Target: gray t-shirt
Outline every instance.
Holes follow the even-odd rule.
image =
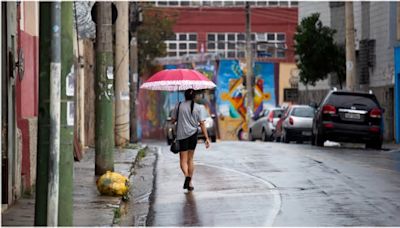
[[[179,112],[179,116],[177,128],[177,138],[175,139],[180,140],[185,139],[193,135],[197,132],[198,128],[200,122],[205,120],[205,116],[202,110],[200,105],[194,103],[193,111],[191,114],[191,101],[185,101],[180,103]],[[177,119],[177,115],[176,114],[179,102],[175,107],[173,111],[172,116],[175,120]]]

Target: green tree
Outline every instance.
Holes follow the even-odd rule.
[[[166,44],[163,42],[173,36],[174,36],[173,27],[175,23],[175,15],[168,14],[165,12],[157,10],[146,4],[143,8],[143,23],[138,27],[137,34],[138,43],[139,71],[139,75],[142,75],[146,72],[150,71],[153,67],[152,63],[155,58],[160,57],[166,56]]]
[[[329,73],[337,73],[340,83],[343,75],[341,70],[344,65],[341,58],[342,56],[341,48],[335,43],[333,37],[336,32],[335,30],[323,25],[319,18],[320,14],[319,13],[315,13],[310,16],[302,19],[301,23],[297,28],[297,32],[294,37],[295,41],[295,53],[297,56],[296,62],[300,72],[300,81],[305,84],[315,85],[316,82],[320,80],[326,79]]]

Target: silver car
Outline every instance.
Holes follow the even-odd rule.
[[[251,124],[249,130],[249,141],[253,141],[257,139],[261,139],[263,141],[272,141],[275,130],[277,123],[283,114],[284,110],[280,108],[272,108],[263,110],[254,123]]]
[[[315,109],[313,107],[305,105],[294,105],[289,108],[283,121],[282,126],[282,142],[288,143],[291,141],[296,141],[301,144],[303,141],[308,141],[311,139],[312,131],[312,124],[315,113]]]
[[[199,104],[202,111],[202,115],[204,116],[205,120],[205,126],[207,130],[207,133],[211,141],[212,142],[216,142],[217,136],[217,127],[215,121],[216,116],[208,111],[207,110],[204,105],[200,104]],[[200,127],[198,127],[198,139],[205,139],[205,135],[203,133]]]

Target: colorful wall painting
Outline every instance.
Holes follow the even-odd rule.
[[[184,92],[171,92],[157,91],[139,90],[138,103],[138,119],[140,120],[138,126],[138,135],[146,139],[163,139],[164,137],[163,129],[165,122],[171,111],[179,101],[184,101]],[[207,62],[190,63],[186,63],[174,65],[164,65],[162,69],[195,69],[206,75],[211,80],[215,78],[215,61],[205,61]],[[210,110],[210,113],[215,113],[215,96],[213,91],[205,91],[201,98],[201,102]]]
[[[217,87],[216,91],[217,101],[217,112],[220,124],[221,139],[230,140],[239,139],[243,138],[247,130],[246,117],[247,112],[246,107],[246,96],[247,92],[244,84],[245,76],[243,70],[237,60],[220,60],[217,78]],[[253,113],[255,117],[266,107],[275,107],[275,93],[274,70],[274,63],[256,62],[253,69],[255,81],[254,98],[254,106]],[[229,125],[229,129],[225,128]]]

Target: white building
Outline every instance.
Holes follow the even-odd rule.
[[[396,10],[399,3],[395,2],[353,2],[356,51],[356,72],[359,89],[365,91],[372,90],[377,97],[385,111],[385,139],[390,140],[394,139],[395,123],[397,124],[396,131],[399,132],[399,123],[400,121],[394,121],[396,112],[398,120],[399,104],[395,109],[395,96],[399,100],[400,94],[395,95],[395,85],[395,69],[400,68],[395,66],[395,48],[400,46],[399,37],[397,37],[398,26],[396,22],[397,15]],[[337,31],[335,38],[336,42],[340,44],[345,44],[345,11],[344,2],[299,2],[299,24],[303,18],[309,16],[313,13],[320,12],[320,19],[324,25],[331,27]],[[304,85],[299,85],[300,102],[305,103],[310,102],[310,97],[319,103],[325,95],[327,91],[333,87],[339,87],[337,81],[334,77],[328,77],[328,79],[317,82],[316,86],[308,86],[310,92],[306,96]],[[399,133],[398,132],[397,137],[399,141]]]

